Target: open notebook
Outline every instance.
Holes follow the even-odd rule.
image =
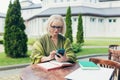
[[[69,62],[58,62],[54,60],[51,61],[37,64],[38,66],[47,71],[54,69],[63,67],[68,66],[72,66],[73,64]]]

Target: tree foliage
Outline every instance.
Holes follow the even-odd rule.
[[[10,2],[8,10],[6,15],[5,24],[4,31],[5,29],[4,34],[4,44],[5,52],[7,56],[15,58],[20,57],[26,57],[27,55],[27,36],[24,31],[25,29],[24,21],[22,17],[21,16],[21,7],[19,1],[20,0],[15,0],[13,4],[12,4],[10,0]]]
[[[65,18],[66,24],[66,30],[65,37],[69,38],[71,42],[73,42],[72,31],[72,26],[71,28],[72,23],[71,16],[71,9],[70,5],[67,9],[66,20]]]
[[[82,17],[79,13],[78,20],[77,32],[76,39],[77,43],[81,44],[82,43],[84,42],[84,37],[83,32],[84,34],[83,29],[83,24]]]

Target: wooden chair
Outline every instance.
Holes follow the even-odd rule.
[[[118,49],[116,48],[120,45],[114,44],[113,45],[109,45],[109,48],[116,49]]]
[[[111,60],[116,61],[120,63],[120,48],[119,50],[120,46],[120,45],[115,45],[117,44],[113,45],[109,45],[109,49],[108,50],[109,54],[108,55],[108,59]],[[118,73],[119,77],[118,75],[118,80],[120,80],[120,69]]]
[[[107,60],[99,58],[90,58],[89,61],[91,61],[98,65],[102,67],[110,68],[114,68],[115,69],[113,74],[111,78],[111,80],[120,80],[119,76],[120,76],[119,72],[120,70],[120,63],[115,61]]]
[[[110,57],[109,61],[110,60],[116,61],[120,63],[120,49],[118,50],[109,49],[109,51],[111,54],[112,55],[108,57]]]
[[[112,58],[112,50],[118,50],[116,49],[120,46],[118,45],[114,44],[116,45],[109,45],[109,49],[108,50],[109,54],[108,55],[108,59],[111,60]]]

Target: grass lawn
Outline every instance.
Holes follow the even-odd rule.
[[[14,58],[6,57],[5,53],[0,53],[0,66],[12,65],[19,64],[30,63],[30,61],[31,61],[29,57],[23,58]],[[27,53],[30,54],[32,52],[30,51]]]
[[[78,53],[75,54],[78,56],[80,56],[93,54],[108,54],[108,48],[84,48]]]
[[[91,45],[96,46],[108,46],[112,44],[119,44],[120,46],[120,40],[109,40],[103,39],[105,40],[85,40],[84,45],[85,46],[93,46]]]
[[[109,46],[111,44],[116,44],[120,45],[120,38],[106,38],[100,39],[102,38],[98,39],[99,38],[95,39],[86,39],[84,43],[84,46]],[[29,57],[23,58],[10,58],[5,56],[5,53],[0,53],[0,66],[10,65],[19,64],[30,63],[31,62]],[[81,51],[81,52],[75,54],[78,56],[88,55],[93,54],[104,54],[104,53],[108,54],[108,48],[83,48]],[[35,39],[29,39],[28,43],[29,45],[34,43]],[[32,54],[31,53],[31,51],[28,51],[28,55]]]
[[[31,61],[29,57],[23,58],[12,58],[6,57],[5,53],[0,53],[0,66],[12,65],[19,64],[30,63]],[[87,55],[94,54],[98,53],[97,54],[107,53],[108,51],[108,49],[106,48],[83,48],[81,52],[75,54],[78,56]],[[29,51],[28,54],[29,56],[31,53],[31,51]]]

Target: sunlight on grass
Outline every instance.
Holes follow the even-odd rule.
[[[120,40],[85,40],[84,45],[85,46],[108,46],[112,44],[120,44]]]
[[[5,53],[0,53],[0,66],[10,65],[21,64],[30,63],[31,61],[29,57],[23,58],[14,58],[6,57]],[[88,55],[95,54],[103,54],[108,53],[108,48],[83,48],[82,51],[81,51],[78,53],[75,54],[78,56]],[[31,51],[28,51],[28,55],[32,54],[31,53]]]
[[[84,48],[78,53],[75,54],[78,56],[88,55],[95,54],[108,54],[108,48]]]
[[[113,38],[106,38],[100,39],[96,38],[98,39],[86,39],[84,43],[84,46],[108,46],[112,44],[116,44],[120,45],[120,38],[115,38],[117,39]],[[0,53],[0,66],[10,65],[21,64],[30,63],[31,62],[30,57],[22,58],[14,58],[6,57],[5,53]],[[82,51],[81,51],[78,53],[75,54],[78,56],[88,55],[95,54],[108,54],[108,48],[83,48]],[[31,45],[34,43],[35,39],[34,38],[32,39],[33,38],[29,39],[28,44]],[[30,55],[31,53],[31,51],[27,51],[29,52],[26,54]]]
[[[0,66],[10,65],[19,64],[30,63],[30,58],[29,57],[21,58],[11,58],[6,56],[5,53],[0,53]],[[29,56],[31,53],[31,51],[28,51]]]

